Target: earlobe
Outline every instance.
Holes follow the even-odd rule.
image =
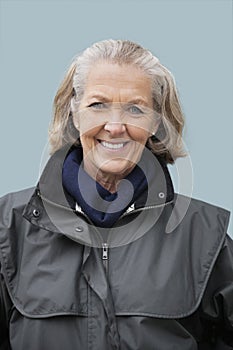
[[[150,137],[150,138],[152,141],[153,143],[156,139],[156,135],[155,137],[156,131],[153,131]]]
[[[152,128],[152,132],[150,134],[149,140],[152,140],[150,141],[155,142],[157,139],[156,134],[159,128],[160,122],[161,124],[161,119],[156,121],[153,124],[151,130]]]
[[[152,137],[155,136],[156,133],[158,129],[160,124],[160,120],[155,123],[154,124],[152,128],[152,130],[153,130],[151,135]]]

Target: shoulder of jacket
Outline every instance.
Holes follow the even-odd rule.
[[[9,193],[4,196],[0,198],[0,249],[7,244],[12,245],[14,241],[14,246],[19,238],[20,234],[20,230],[17,231],[17,234],[14,234],[14,238],[13,242],[10,238],[10,235],[16,230],[16,226],[19,227],[19,222],[18,217],[22,218],[22,214],[26,204],[27,204],[30,199],[35,188],[33,186],[32,188],[28,188],[20,191],[14,192]]]
[[[27,188],[17,191],[10,192],[0,197],[0,205],[1,205],[9,201],[12,203],[16,202],[17,203],[23,202],[26,204],[35,189],[35,185],[34,187],[31,187]]]
[[[229,212],[228,210],[222,207],[212,203],[208,202],[205,201],[197,198],[191,197],[191,203],[194,207],[199,208],[204,208],[208,210],[216,210],[220,212]],[[179,197],[180,196],[186,197],[184,195],[180,195],[179,193]]]
[[[174,210],[178,219],[182,223],[188,223],[192,226],[194,224],[196,228],[199,227],[206,231],[216,232],[220,235],[225,235],[227,230],[228,225],[230,216],[230,211],[224,208],[199,199],[194,198],[179,194],[175,194],[174,206]]]
[[[20,207],[26,205],[30,199],[32,195],[35,190],[35,187],[31,187],[22,190],[8,193],[1,197],[0,198],[0,220],[1,222],[3,215],[4,217],[4,213],[9,213],[12,209]]]

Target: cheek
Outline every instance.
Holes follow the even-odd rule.
[[[91,139],[95,137],[101,130],[103,127],[104,126],[93,122],[87,121],[81,121],[79,125],[79,129],[80,137],[86,138],[90,138]]]
[[[101,120],[103,119],[97,117],[95,118],[90,117],[90,116],[87,111],[83,112],[79,112],[79,113],[76,120],[77,120],[77,123],[80,135],[90,135],[90,136],[94,135],[99,132],[104,125],[104,120]]]
[[[133,140],[141,144],[145,145],[146,142],[150,135],[148,131],[145,128],[141,127],[137,127],[132,126],[128,127],[128,133]]]
[[[102,129],[102,126],[94,127],[93,128],[93,124],[91,125],[86,125],[88,124],[83,125],[81,124],[79,129],[80,139],[84,154],[86,154],[87,155],[90,151],[95,149],[97,142],[96,140],[97,136]]]
[[[85,133],[85,135],[80,136],[80,139],[83,150],[84,153],[86,154],[90,151],[95,147],[95,139],[93,137],[89,136],[88,137]]]

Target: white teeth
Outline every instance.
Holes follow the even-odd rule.
[[[112,149],[119,149],[123,147],[124,145],[124,143],[122,143],[114,144],[103,141],[101,141],[101,143],[104,147]]]

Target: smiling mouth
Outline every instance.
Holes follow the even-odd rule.
[[[102,140],[98,140],[98,141],[104,148],[112,150],[117,150],[122,149],[127,143],[128,145],[128,142],[124,142],[114,143],[107,142]]]

